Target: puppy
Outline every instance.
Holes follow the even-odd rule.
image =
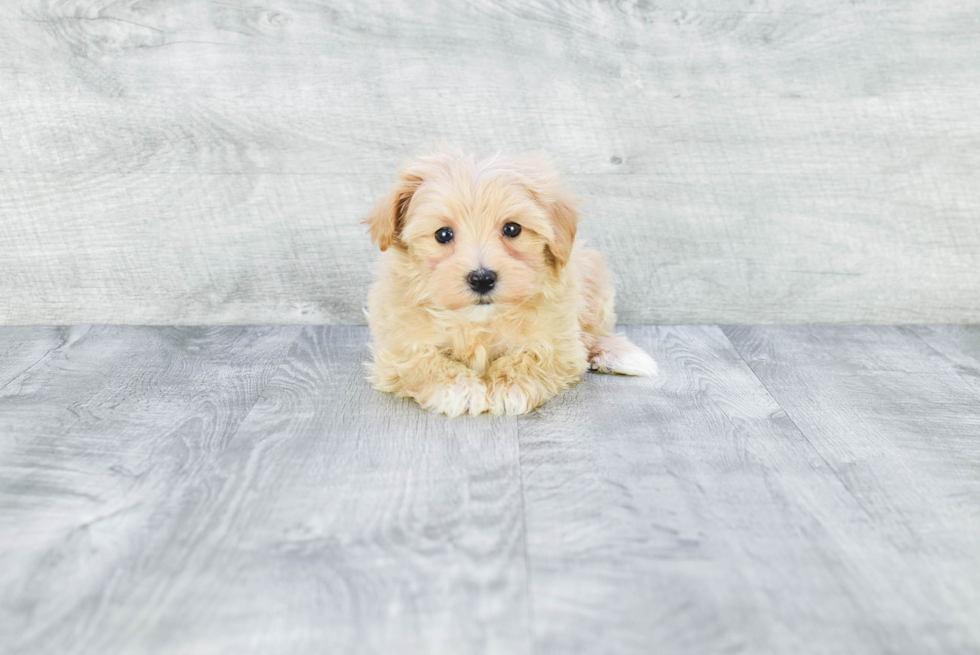
[[[376,389],[416,400],[423,408],[451,416],[466,414],[522,414],[533,410],[580,379],[585,370],[643,376],[655,376],[658,367],[648,355],[621,336],[614,335],[613,291],[608,268],[598,252],[575,245],[578,216],[574,204],[547,161],[538,157],[482,157],[452,148],[426,156],[402,169],[393,191],[380,201],[365,220],[374,243],[384,252],[368,303],[368,317],[374,340],[368,378]]]

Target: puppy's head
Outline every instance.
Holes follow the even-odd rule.
[[[394,190],[376,206],[365,222],[375,243],[383,250],[396,247],[406,256],[434,304],[449,311],[478,306],[504,307],[522,304],[537,294],[569,260],[576,233],[578,216],[573,203],[561,185],[552,166],[542,158],[479,157],[457,150],[447,150],[423,158],[401,170]]]

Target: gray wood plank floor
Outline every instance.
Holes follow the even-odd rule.
[[[470,417],[452,420],[422,412],[413,403],[373,392],[362,377],[369,333],[358,327],[166,328],[83,327],[0,328],[0,653],[540,653],[978,653],[980,644],[980,327],[630,327],[625,331],[657,357],[664,373],[654,380],[592,375],[532,415],[516,418]]]

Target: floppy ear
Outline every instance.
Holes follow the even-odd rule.
[[[551,160],[542,154],[525,156],[518,162],[525,178],[524,182],[534,200],[545,209],[549,217],[553,234],[545,235],[548,241],[548,250],[559,268],[563,267],[570,258],[576,235],[579,216],[576,208],[577,202],[566,191]]]
[[[579,219],[574,200],[567,196],[566,192],[562,191],[546,206],[550,215],[555,235],[549,241],[549,249],[559,267],[563,267],[570,258],[577,231],[577,225]]]
[[[386,251],[393,243],[397,243],[396,237],[402,226],[409,201],[424,179],[407,167],[400,171],[398,180],[394,189],[377,203],[370,213],[362,222],[369,226],[368,230],[374,243],[378,245],[382,251]]]

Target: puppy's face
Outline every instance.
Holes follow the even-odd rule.
[[[569,258],[576,231],[577,215],[547,162],[536,159],[479,158],[457,151],[448,151],[427,157],[402,170],[395,190],[377,206],[367,220],[372,236],[382,250],[396,246],[408,256],[432,303],[443,309],[458,311],[482,306],[484,315],[496,308],[521,305],[537,295]]]

